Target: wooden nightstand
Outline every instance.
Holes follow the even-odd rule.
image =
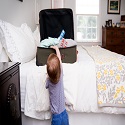
[[[21,63],[7,62],[0,62],[0,125],[22,125],[21,119],[21,111],[20,94],[20,81],[19,64]]]
[[[125,55],[125,28],[119,28],[113,27],[115,28],[111,27],[102,27],[102,47],[114,52],[124,55]]]

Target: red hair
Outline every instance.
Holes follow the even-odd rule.
[[[47,60],[47,71],[49,78],[52,83],[57,84],[60,78],[61,68],[60,67],[60,63],[59,59],[56,54],[52,53],[53,54],[50,54]]]

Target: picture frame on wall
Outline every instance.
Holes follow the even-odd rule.
[[[110,14],[120,14],[120,8],[121,0],[108,0],[108,2],[107,6],[108,4],[107,9],[107,13]]]

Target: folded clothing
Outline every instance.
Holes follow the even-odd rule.
[[[61,40],[60,40],[56,38],[47,37],[49,38],[47,39],[45,39],[41,41],[40,46],[40,47],[49,48],[51,46],[57,45],[59,48],[64,48],[73,46],[77,45],[77,42],[71,39],[64,39],[64,38]]]
[[[72,39],[64,39],[64,38],[59,42],[58,47],[60,48],[64,48],[73,46],[77,45],[77,42]]]
[[[40,46],[41,47],[49,48],[51,46],[57,45],[59,42],[60,41],[56,38],[47,37],[49,38],[47,39],[45,39],[41,41]]]

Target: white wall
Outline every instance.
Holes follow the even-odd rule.
[[[34,30],[36,25],[35,24],[35,0],[23,0],[23,2],[21,2],[18,0],[0,0],[0,19],[1,19],[5,21],[9,22],[16,26],[20,26],[23,23],[27,23],[32,29],[33,30]]]

